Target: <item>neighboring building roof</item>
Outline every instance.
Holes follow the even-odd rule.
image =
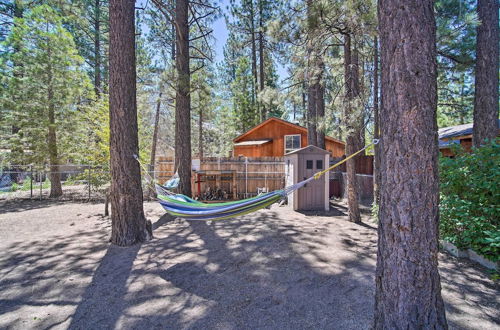
[[[307,128],[287,121],[276,117],[270,117],[270,118],[255,126],[246,132],[242,134],[234,139],[233,140],[235,143],[242,139],[247,135],[257,130],[268,123],[272,121],[276,121],[295,128],[307,133]],[[339,140],[329,136],[325,136],[325,139],[339,143],[345,145],[345,142]]]
[[[285,154],[286,156],[294,154],[302,153],[307,151],[310,152],[325,154],[329,154],[329,152],[325,150],[313,145],[309,145],[309,146],[304,147],[290,152]]]
[[[442,141],[444,140],[440,140],[438,141],[439,147],[439,149],[444,148],[448,148],[455,144],[460,144],[460,140],[450,140]]]
[[[252,140],[248,141],[238,142],[233,145],[237,146],[255,146],[263,144],[265,144],[272,141],[272,139],[266,139],[264,140]]]
[[[438,130],[439,138],[440,139],[449,139],[457,137],[472,135],[473,129],[473,123],[468,123],[470,124],[466,124],[453,126],[442,128]],[[500,118],[498,121],[500,127]]]

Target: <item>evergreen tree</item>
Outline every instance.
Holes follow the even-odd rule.
[[[135,157],[139,152],[136,94],[136,69],[134,8],[135,0],[111,0],[110,5],[110,155],[111,177],[111,218],[112,224],[111,243],[121,246],[127,246],[150,239],[152,233],[151,222],[147,223],[144,214],[140,167]]]
[[[475,59],[474,49],[475,43],[475,28],[477,24],[477,16],[475,12],[476,1],[470,0],[439,0],[435,4],[437,32],[438,88],[438,126],[449,126],[468,123],[472,121],[474,74],[473,68]]]
[[[476,147],[480,146],[487,140],[494,140],[498,135],[499,127],[498,123],[499,111],[499,48],[500,40],[499,17],[499,4],[498,0],[478,0],[478,5],[477,10],[480,23],[477,29],[476,63],[475,70],[474,116],[473,133],[473,142]]]
[[[256,0],[244,0],[239,3],[235,1],[230,1],[230,15],[225,19],[229,29],[229,37],[224,51],[226,71],[231,85],[235,77],[236,68],[244,64],[238,59],[245,57],[249,63],[251,70],[249,74],[252,78],[249,88],[251,100],[250,107],[239,107],[239,111],[244,110],[250,110],[250,114],[240,115],[244,117],[257,118],[256,123],[260,122],[272,115],[281,115],[279,108],[269,100],[271,95],[276,96],[277,92],[276,87],[277,77],[275,73],[274,55],[275,51],[272,43],[267,40],[267,28],[282,2],[278,1]],[[241,100],[241,95],[237,97]]]
[[[8,121],[18,128],[10,138],[10,145],[20,146],[20,150],[28,150],[30,153],[12,153],[13,162],[49,163],[51,167],[51,198],[62,195],[61,179],[58,166],[63,159],[69,160],[79,138],[77,134],[79,105],[88,97],[88,79],[81,69],[83,59],[78,55],[72,36],[63,26],[63,19],[46,4],[30,10],[23,18],[16,18],[14,26],[6,42],[7,49],[16,49],[11,51],[7,61],[8,67],[4,82],[6,89],[3,101]]]
[[[413,1],[383,0],[378,3],[379,15],[381,74],[381,114],[380,196],[374,329],[447,329],[447,325],[438,269],[438,202],[439,198],[437,130],[436,121],[437,99],[436,30],[432,0]]]

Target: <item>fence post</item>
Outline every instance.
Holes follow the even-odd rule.
[[[33,167],[34,166],[30,165],[30,198],[33,198]]]
[[[89,202],[91,198],[91,167],[92,166],[88,165],[88,198]]]
[[[264,172],[264,177],[265,183],[264,185],[266,190],[267,193],[269,189],[267,187],[267,172],[268,171]]]
[[[248,198],[248,157],[245,157],[245,198]]]
[[[42,200],[42,184],[43,186],[42,179],[42,172],[39,172],[39,177],[40,191],[39,189],[40,194],[39,199]]]

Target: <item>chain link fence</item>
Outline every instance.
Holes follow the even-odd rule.
[[[97,201],[104,201],[108,192],[110,184],[110,172],[106,167],[81,164],[79,165],[57,165],[57,171],[53,171],[54,166],[31,166],[11,165],[0,168],[0,200],[25,199],[37,199],[41,200],[50,198],[52,186],[50,178],[55,174],[60,175],[61,181],[62,194],[56,198],[62,200]],[[143,189],[146,195],[151,186],[151,182],[143,172]],[[164,173],[157,171],[148,173],[153,177],[157,177],[161,175],[171,175],[171,173]]]

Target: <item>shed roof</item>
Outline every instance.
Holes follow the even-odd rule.
[[[466,124],[453,126],[442,128],[438,130],[439,138],[440,139],[448,139],[463,136],[472,135],[473,131],[473,123],[468,123],[470,124]],[[499,127],[500,125],[500,119],[498,119]]]
[[[235,143],[242,139],[249,134],[257,130],[268,123],[274,121],[279,122],[281,123],[300,130],[305,133],[307,133],[307,128],[304,127],[297,124],[292,123],[277,117],[271,117],[266,120],[255,126],[246,132],[240,135],[234,139],[233,140]],[[325,136],[325,139],[339,143],[345,146],[345,142],[342,141],[329,136]]]

